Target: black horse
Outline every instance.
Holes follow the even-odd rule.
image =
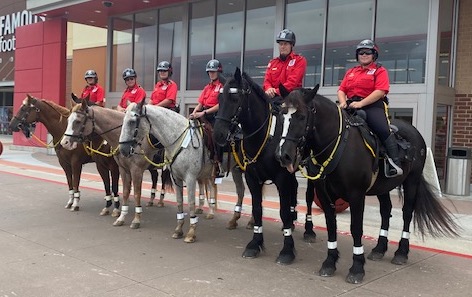
[[[317,193],[324,210],[328,234],[328,255],[319,272],[321,276],[332,276],[336,269],[336,263],[339,257],[336,238],[336,217],[332,205],[337,197],[343,197],[350,204],[351,214],[351,233],[354,240],[353,253],[353,262],[346,280],[351,283],[361,283],[365,274],[364,267],[365,262],[363,245],[361,240],[363,233],[363,215],[365,203],[365,195],[382,195],[383,199],[387,200],[389,191],[401,185],[404,193],[403,216],[404,224],[400,242],[392,262],[396,264],[406,263],[408,257],[410,228],[413,212],[415,213],[415,227],[423,237],[427,234],[434,236],[447,235],[457,235],[458,226],[448,212],[431,191],[422,174],[426,156],[426,146],[423,138],[416,128],[411,125],[401,121],[392,122],[398,129],[397,135],[404,140],[406,150],[402,150],[402,166],[404,175],[394,178],[386,178],[383,173],[383,164],[378,158],[378,152],[367,148],[359,128],[354,127],[352,117],[327,98],[316,94],[317,88],[293,90],[290,94],[285,92],[285,105],[282,111],[286,125],[280,148],[276,152],[281,164],[291,170],[297,167],[304,154],[311,155],[309,162],[314,158],[321,164],[309,174],[320,177],[316,183]],[[382,213],[382,218],[388,220],[389,213]],[[385,233],[383,239],[385,246],[387,241]],[[384,201],[387,205],[390,201]]]
[[[275,158],[275,150],[280,140],[282,124],[279,117],[273,115],[271,104],[260,86],[255,83],[247,74],[243,73],[237,68],[233,78],[226,83],[219,101],[219,109],[213,132],[215,140],[219,146],[224,146],[229,142],[234,145],[236,136],[239,132],[239,125],[241,126],[243,137],[240,150],[240,155],[236,160],[245,172],[246,181],[252,196],[252,214],[255,221],[253,239],[248,244],[242,256],[246,258],[256,258],[264,247],[262,227],[262,192],[264,183],[270,180],[275,184],[279,192],[280,200],[280,215],[283,223],[284,245],[276,261],[280,264],[291,264],[295,258],[295,251],[292,230],[293,221],[296,217],[295,207],[297,200],[297,191],[298,183],[294,174],[288,172],[285,168],[281,167]],[[305,239],[311,241],[316,237],[311,220],[311,203],[307,207],[309,212],[305,235]]]

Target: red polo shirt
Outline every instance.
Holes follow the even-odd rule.
[[[157,83],[151,95],[151,99],[150,104],[156,105],[163,101],[163,100],[168,99],[172,100],[172,102],[169,106],[165,106],[169,108],[174,108],[176,104],[177,90],[177,85],[174,81],[170,80],[162,80],[158,82]]]
[[[198,100],[198,101],[203,107],[208,108],[212,107],[218,104],[219,103],[218,98],[219,92],[222,87],[223,89],[223,85],[218,79],[206,85],[203,90]]]
[[[128,104],[128,101],[138,103],[146,97],[146,93],[144,89],[136,83],[135,86],[131,88],[126,88],[122,96],[121,100],[119,104],[122,108],[126,108]]]
[[[386,95],[389,91],[389,81],[388,72],[385,68],[374,63],[365,68],[360,65],[352,68],[347,71],[341,84],[339,90],[343,91],[347,96],[347,98],[352,98],[356,96],[363,98],[367,97],[375,90],[380,90],[385,91]]]
[[[289,92],[296,88],[302,87],[303,79],[306,71],[307,63],[306,59],[302,56],[296,54],[292,51],[287,57],[284,61],[277,57],[269,61],[265,75],[263,86],[264,91],[270,88],[275,88],[278,95],[280,95],[279,86],[281,82]]]
[[[104,91],[102,87],[98,84],[95,84],[95,85],[88,86],[90,85],[85,86],[82,92],[81,97],[81,98],[85,98],[89,95],[89,101],[93,103],[97,104],[100,102],[104,102]]]

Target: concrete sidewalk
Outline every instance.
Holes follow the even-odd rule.
[[[316,243],[308,244],[301,241],[303,229],[298,226],[294,234],[298,254],[295,263],[289,266],[280,266],[274,263],[283,240],[278,219],[278,210],[270,208],[271,202],[264,209],[264,232],[266,251],[257,259],[242,259],[241,254],[253,233],[243,227],[250,217],[242,217],[239,229],[230,231],[225,228],[234,204],[234,187],[228,177],[219,188],[219,212],[214,220],[206,220],[201,216],[197,231],[197,243],[189,244],[170,238],[176,222],[175,216],[176,210],[173,195],[168,195],[165,208],[148,207],[144,209],[142,228],[132,231],[128,226],[132,219],[129,214],[125,227],[112,227],[113,218],[97,216],[104,204],[102,188],[93,164],[86,164],[81,185],[81,211],[72,213],[63,209],[67,196],[64,173],[58,166],[56,157],[38,153],[9,151],[8,142],[1,138],[6,147],[0,158],[0,177],[1,197],[4,203],[0,212],[0,247],[3,252],[0,256],[0,296],[298,296],[309,294],[325,296],[466,296],[472,289],[471,203],[467,198],[453,197],[457,219],[464,229],[460,238],[428,239],[424,242],[413,237],[408,265],[396,266],[389,262],[396,248],[392,241],[385,259],[379,262],[367,261],[365,282],[360,285],[348,285],[344,280],[351,263],[352,239],[347,233],[349,229],[349,210],[338,215],[340,258],[336,275],[331,278],[318,277],[317,273],[326,254],[326,234],[323,214],[317,210],[314,221],[318,237]],[[375,197],[367,197],[364,232],[367,236],[364,242],[366,252],[376,244],[370,237],[376,238],[379,224],[378,205]],[[399,238],[401,231],[401,212],[398,201],[394,200],[395,206],[390,233],[391,241]],[[266,201],[276,202],[275,186],[268,186]],[[299,201],[303,205],[305,183],[300,179]],[[250,202],[248,191],[244,213],[250,214]],[[149,182],[144,182],[144,196],[149,197]],[[305,219],[300,210],[299,222]]]

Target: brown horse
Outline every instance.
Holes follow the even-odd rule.
[[[104,183],[106,205],[99,215],[106,215],[110,214],[109,209],[114,199],[114,209],[111,216],[119,216],[120,213],[119,208],[120,204],[118,192],[119,171],[118,166],[112,157],[108,157],[99,153],[93,153],[83,145],[79,146],[75,149],[71,151],[65,149],[58,145],[63,136],[67,126],[67,119],[70,114],[69,110],[51,101],[40,99],[27,95],[22,104],[19,110],[10,122],[10,129],[15,132],[22,131],[28,139],[34,134],[34,126],[39,122],[44,125],[53,138],[53,145],[60,164],[66,174],[69,190],[69,198],[65,208],[74,211],[78,211],[79,207],[80,193],[79,189],[80,179],[83,164],[95,162],[99,173]],[[105,154],[111,153],[111,147],[107,144],[103,143],[103,139],[98,136],[94,136],[89,143],[89,147]],[[111,177],[111,188],[110,185],[110,175]]]

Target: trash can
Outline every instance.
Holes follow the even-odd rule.
[[[447,159],[446,182],[446,193],[451,195],[470,196],[470,182],[471,174],[472,156],[472,152],[471,148],[463,147],[450,147],[448,150]]]

